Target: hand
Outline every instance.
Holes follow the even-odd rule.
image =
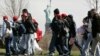
[[[75,41],[75,38],[71,37],[69,43],[71,45],[73,45]]]

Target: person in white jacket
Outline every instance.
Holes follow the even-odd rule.
[[[35,47],[34,51],[37,50],[41,52],[43,51],[41,47],[39,45],[36,40],[37,36],[37,33],[34,33],[35,38],[34,43],[34,49]]]

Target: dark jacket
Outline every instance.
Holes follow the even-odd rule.
[[[55,18],[57,17],[54,17],[51,24],[50,25],[52,31],[56,33],[58,33],[59,29],[58,28],[58,19]]]
[[[93,38],[95,38],[97,33],[100,33],[100,17],[97,13],[96,15],[94,15],[92,23],[92,32]]]
[[[75,37],[76,35],[76,27],[75,22],[72,22],[70,25],[70,31],[71,37]]]
[[[73,39],[76,35],[76,25],[74,21],[73,22],[73,18],[67,17],[67,20],[69,24],[69,31],[70,37],[73,37]]]
[[[35,32],[36,30],[36,29],[32,21],[32,18],[30,13],[28,13],[28,18],[24,21],[22,21],[22,22],[26,29],[26,33],[24,34],[30,34],[31,32],[31,34]]]

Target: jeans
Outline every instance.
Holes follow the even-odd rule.
[[[33,53],[35,48],[34,45],[34,34],[24,34],[23,38],[24,37],[25,38],[24,42],[25,40],[26,48],[26,53],[30,55],[31,54]]]
[[[49,54],[54,53],[55,49],[56,46],[55,46],[57,38],[57,34],[53,32],[52,33],[52,37],[49,48]]]
[[[18,43],[19,41],[20,36],[14,36],[13,39],[13,47],[15,54],[18,54],[19,50],[18,44],[20,43]]]
[[[99,41],[100,43],[100,33],[97,33],[96,37],[94,38],[92,43],[91,50],[93,56],[97,56],[95,55],[96,51],[96,47],[98,43]]]
[[[6,38],[5,39],[5,44],[6,52],[6,56],[11,56],[10,53],[11,55],[10,51],[10,47],[12,38],[10,37]]]
[[[83,40],[82,51],[82,56],[88,56],[89,54],[89,52],[90,44],[93,38],[92,39],[92,34],[91,33],[87,33],[89,34],[86,36],[88,36],[87,40]]]

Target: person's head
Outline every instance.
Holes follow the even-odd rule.
[[[96,14],[96,10],[94,9],[90,9],[92,10],[88,11],[88,17],[93,18],[94,14]]]
[[[14,16],[13,19],[14,23],[15,22],[18,20],[18,16]]]
[[[3,20],[6,21],[8,21],[8,16],[3,16]]]
[[[73,17],[74,16],[70,14],[67,16],[67,20],[70,22],[74,22]]]
[[[63,13],[62,12],[61,16],[64,20],[67,16],[67,14]]]
[[[22,12],[23,13],[28,13],[28,10],[27,9],[23,9]]]
[[[57,7],[54,11],[54,15],[56,15],[60,13],[58,8]]]
[[[26,17],[29,15],[27,13],[23,13],[23,16]]]
[[[23,13],[25,14],[22,14],[22,20],[24,21],[28,18],[28,14],[27,13]]]
[[[23,9],[22,12],[22,20],[25,20],[28,16],[28,10],[27,9]]]
[[[69,14],[68,17],[73,19],[73,15]]]
[[[87,19],[86,21],[87,17],[85,17],[82,22],[83,22],[83,26],[88,26],[88,21]]]
[[[73,21],[73,15],[70,14],[68,15],[69,21]]]
[[[96,13],[96,9],[91,9],[90,11],[94,13]]]

